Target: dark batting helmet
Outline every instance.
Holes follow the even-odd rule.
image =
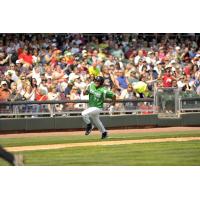
[[[95,77],[94,81],[97,82],[101,83],[99,84],[102,85],[103,85],[104,81],[104,78],[102,76],[98,76],[96,77]]]

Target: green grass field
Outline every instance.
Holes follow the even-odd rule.
[[[26,160],[26,165],[31,166],[57,166],[55,165],[64,166],[200,166],[200,141],[188,141],[186,142],[170,142],[156,143],[134,144],[104,146],[82,147],[76,147],[53,150],[44,150],[30,151],[22,152]],[[76,143],[79,143],[100,141],[99,135],[81,136],[76,135],[72,136],[42,136],[42,133],[40,137],[22,138],[0,138],[0,144],[6,147],[19,146],[49,144]],[[200,131],[191,131],[189,132],[174,132],[152,133],[113,134],[106,141],[124,140],[141,139],[163,138],[178,137],[200,137]],[[0,159],[0,165],[7,165],[7,163]]]

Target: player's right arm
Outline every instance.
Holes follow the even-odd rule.
[[[89,95],[90,93],[92,83],[88,84],[86,88],[83,92],[83,95]]]
[[[105,94],[105,98],[110,98],[112,101],[111,105],[115,105],[116,99],[116,95],[112,92],[107,90]]]

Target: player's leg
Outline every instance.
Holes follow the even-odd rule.
[[[84,121],[86,124],[85,135],[89,135],[93,128],[94,128],[91,122],[90,117],[91,113],[94,112],[95,109],[92,107],[91,107],[87,109],[82,112],[82,116]]]
[[[101,132],[102,136],[101,138],[103,139],[109,136],[108,135],[108,134],[104,126],[99,118],[99,115],[101,111],[100,109],[98,110],[97,111],[92,113],[92,118],[94,123],[100,132]]]

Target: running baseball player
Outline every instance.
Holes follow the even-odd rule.
[[[84,94],[89,95],[89,108],[83,111],[82,113],[83,119],[86,124],[86,128],[85,135],[89,135],[94,127],[91,121],[91,118],[94,124],[98,129],[101,133],[101,139],[104,139],[108,137],[108,134],[104,126],[101,121],[100,122],[99,116],[103,108],[104,99],[107,98],[109,98],[113,100],[112,103],[112,105],[116,105],[115,104],[116,97],[114,93],[108,90],[103,86],[104,80],[105,79],[101,76],[97,76],[94,80],[88,87],[84,93]]]
[[[20,154],[13,155],[13,154],[7,151],[2,147],[0,145],[0,158],[1,158],[8,162],[10,165],[15,166],[22,166],[24,165],[23,156]]]

